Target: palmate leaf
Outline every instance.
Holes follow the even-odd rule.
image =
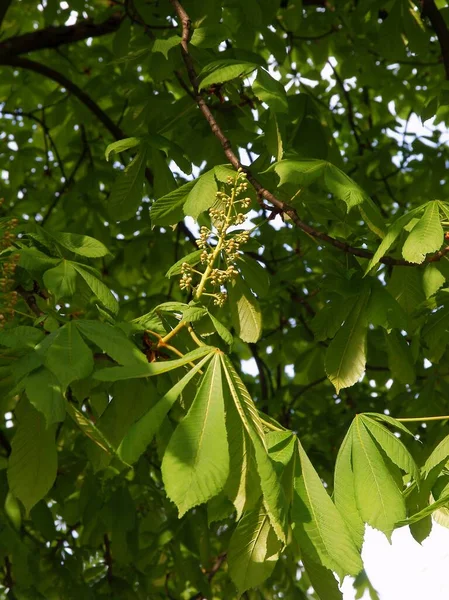
[[[59,245],[76,254],[90,258],[99,258],[108,255],[110,253],[106,246],[99,241],[89,236],[80,234],[57,232],[53,232],[45,230],[45,235],[56,241]]]
[[[216,203],[216,193],[218,189],[217,182],[215,176],[214,169],[213,169],[201,175],[195,182],[195,184],[189,192],[183,207],[184,213],[186,215],[197,219],[200,214],[206,210],[207,210]]]
[[[259,66],[250,62],[234,60],[235,59],[220,59],[212,62],[205,66],[199,75],[201,79],[199,87],[200,90],[205,89],[215,83],[224,83],[241,76],[242,75],[247,75],[256,69]]]
[[[183,207],[190,192],[195,185],[197,181],[191,181],[168,193],[155,201],[152,206],[150,212],[152,227],[156,226],[173,225],[181,221],[184,217]]]
[[[288,506],[284,491],[272,460],[268,454],[263,428],[258,412],[247,390],[228,357],[221,355],[223,367],[229,391],[229,397],[233,402],[243,425],[248,434],[254,449],[258,473],[264,500],[264,504],[273,527],[280,541],[285,542],[286,538],[287,511]]]
[[[54,295],[55,301],[59,301],[63,297],[71,296],[75,293],[76,287],[77,272],[70,261],[64,259],[55,267],[46,271],[43,276],[43,281],[48,291]]]
[[[324,488],[322,483],[298,440],[298,451],[299,459],[297,460],[294,485],[295,491],[292,510],[292,517],[295,525],[294,534],[300,546],[314,561],[334,571],[341,577],[348,574],[357,575],[363,567],[359,552],[342,517]]]
[[[337,394],[343,388],[349,387],[353,385],[358,381],[365,371],[366,357],[367,315],[367,305],[369,297],[369,291],[365,290],[360,296],[351,313],[332,341],[327,350],[325,361],[325,367],[328,377],[335,387]]]
[[[433,201],[428,203],[422,216],[418,223],[414,226],[405,243],[402,250],[402,254],[405,260],[412,263],[420,264],[424,261],[426,254],[438,251],[443,244],[444,234],[440,220],[439,205],[437,201]]]
[[[342,592],[339,589],[337,581],[332,572],[328,569],[310,559],[304,552],[301,559],[306,572],[314,589],[320,600],[343,600]]]
[[[182,392],[184,388],[212,357],[212,353],[209,353],[182,378],[145,414],[129,428],[120,445],[118,450],[119,454],[124,461],[129,464],[135,463],[144,452],[152,440],[169,411]]]
[[[265,69],[259,67],[257,76],[252,85],[254,93],[259,100],[266,103],[273,111],[277,112],[288,113],[288,104],[287,97],[284,86],[270,75]]]
[[[32,507],[47,494],[55,481],[57,469],[57,452],[55,444],[55,426],[47,427],[43,415],[27,402],[21,401],[17,409],[18,427],[11,444],[11,454],[9,458],[7,474],[10,490],[14,496],[22,502],[28,514]]]
[[[244,514],[233,534],[229,545],[228,558],[229,571],[232,580],[240,593],[258,586],[271,575],[278,559],[282,546],[274,532],[267,514],[262,502],[259,502],[258,506]]]
[[[118,311],[118,302],[108,287],[88,270],[86,265],[81,265],[78,263],[72,262],[73,266],[79,274],[84,280],[95,296],[111,313],[116,314]]]
[[[384,332],[384,338],[386,343],[388,358],[388,363],[393,377],[402,383],[414,383],[416,377],[416,373],[413,362],[413,358],[411,350],[404,337],[400,335],[397,331],[394,330],[389,333]]]
[[[219,354],[214,355],[199,385],[197,394],[187,414],[182,420],[171,437],[163,458],[161,470],[167,495],[176,504],[180,518],[191,508],[207,501],[222,491],[229,473],[229,450],[225,422],[224,400],[222,385],[222,368]]]
[[[390,536],[396,522],[405,518],[406,511],[404,498],[392,476],[380,452],[361,419],[356,417],[352,426],[353,430],[353,437],[352,456],[354,476],[355,495],[359,512],[363,521]]]
[[[411,475],[415,481],[419,484],[420,477],[419,470],[411,454],[398,437],[377,421],[366,415],[360,415],[360,419],[379,444],[390,459],[394,463],[402,470],[406,473]]]

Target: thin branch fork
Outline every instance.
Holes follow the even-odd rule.
[[[263,187],[248,167],[243,166],[234,152],[230,141],[224,134],[199,90],[197,73],[189,49],[189,43],[191,35],[191,22],[187,13],[178,0],[170,0],[173,7],[181,23],[182,29],[181,50],[197,104],[215,136],[219,141],[228,160],[235,169],[242,169],[246,174],[248,180],[256,190],[259,200],[264,199],[271,203],[279,214],[287,215],[297,227],[310,236],[329,244],[345,252],[361,258],[370,259],[374,256],[373,252],[363,249],[354,247],[317,230],[301,220],[296,210],[288,204],[280,200],[271,192]],[[404,260],[385,256],[379,260],[384,264],[394,266],[416,266]],[[449,246],[427,258],[425,262],[434,262],[438,261],[449,252]]]

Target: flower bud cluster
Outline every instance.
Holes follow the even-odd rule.
[[[243,194],[247,193],[248,186],[245,173],[240,169],[234,177],[228,177],[226,181],[225,190],[221,190],[216,193],[216,205],[209,210],[209,214],[212,224],[211,228],[202,225],[196,244],[201,249],[200,262],[206,267],[203,274],[187,263],[182,263],[180,286],[183,290],[197,290],[198,296],[204,293],[214,298],[214,304],[222,307],[228,295],[221,289],[225,284],[235,278],[238,274],[235,264],[238,259],[241,245],[247,242],[251,232],[243,231],[228,233],[229,227],[241,225],[245,222],[246,218],[244,211],[250,207],[251,199]],[[224,261],[226,268],[221,269],[213,266],[219,260]],[[195,274],[201,277],[201,281],[197,285],[193,283]],[[213,288],[209,293],[205,287],[206,283]]]
[[[7,319],[13,317],[14,313],[14,308],[18,300],[18,292],[12,289],[14,285],[14,278],[15,272],[19,259],[19,254],[8,254],[0,263],[0,296],[1,300],[0,311],[0,329],[3,327]],[[0,250],[6,250],[12,246],[16,239],[14,231],[18,224],[18,219],[13,218],[1,224],[2,234],[0,238]],[[0,205],[2,204],[3,200],[0,200]]]

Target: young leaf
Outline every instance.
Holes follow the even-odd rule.
[[[143,194],[143,186],[145,173],[146,157],[146,149],[140,149],[136,156],[123,172],[119,174],[115,182],[110,196],[108,202],[108,211],[112,219],[118,221],[127,220],[134,216],[141,203]]]
[[[187,183],[158,199],[154,202],[151,208],[150,214],[152,226],[158,226],[173,225],[183,220],[184,216],[183,207],[190,192],[197,182],[196,180]]]
[[[426,254],[438,251],[443,244],[444,234],[440,220],[439,207],[438,202],[434,201],[428,203],[420,220],[410,233],[402,249],[402,254],[405,260],[412,263],[420,264],[424,261]]]
[[[31,373],[26,380],[26,393],[32,405],[40,412],[44,415],[47,426],[56,423],[64,421],[66,413],[65,400],[61,386],[55,375],[50,371],[43,367]]]
[[[14,496],[22,502],[28,515],[32,507],[48,493],[55,481],[57,469],[57,452],[55,444],[55,427],[46,427],[44,416],[27,402],[21,401],[17,409],[18,427],[12,441],[7,474],[10,490]]]
[[[360,556],[349,531],[342,517],[333,503],[301,445],[298,440],[298,447],[299,459],[295,475],[294,487],[295,491],[293,502],[292,517],[295,524],[294,532],[299,544],[311,558],[337,573],[341,577],[348,574],[357,575],[363,566]]]
[[[145,414],[129,428],[120,445],[118,451],[119,455],[126,463],[131,464],[135,463],[145,451],[155,435],[169,411],[186,386],[211,358],[213,354],[208,354],[181,379]]]
[[[232,282],[228,289],[231,317],[232,322],[238,336],[244,341],[250,343],[256,343],[260,337],[262,330],[262,317],[260,307],[258,302],[245,282],[240,277]]]
[[[261,502],[257,507],[250,511],[246,512],[238,524],[230,540],[228,555],[229,573],[240,594],[251,588],[257,587],[270,576],[277,562],[282,546],[274,533],[267,514]]]
[[[325,361],[325,367],[328,377],[335,387],[337,394],[342,388],[346,388],[353,385],[358,381],[365,371],[366,357],[367,313],[366,309],[369,296],[369,292],[364,290],[361,294],[351,313],[332,341],[327,350]]]
[[[202,379],[192,405],[187,414],[177,427],[168,444],[162,463],[162,475],[168,497],[177,505],[180,518],[191,508],[205,502],[219,493],[223,488],[229,473],[229,451],[225,423],[224,403],[220,357],[217,353],[212,359]]]
[[[406,514],[404,498],[397,486],[381,454],[360,418],[356,417],[354,422],[352,454],[356,497],[357,505],[362,519],[371,526],[384,532],[387,536],[391,535],[396,522],[404,519]]]
[[[58,330],[51,344],[45,352],[44,357],[44,364],[57,378],[61,384],[64,391],[71,382],[77,380],[85,378],[90,375],[93,369],[93,359],[91,351],[78,332],[75,322],[71,321]]]
[[[73,265],[76,270],[81,276],[97,298],[104,306],[114,314],[118,313],[118,304],[116,299],[108,287],[96,277],[91,274],[88,270],[79,264],[74,262]]]

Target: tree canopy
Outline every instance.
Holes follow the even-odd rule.
[[[296,598],[330,600],[342,598],[337,582],[351,575],[360,594],[366,589],[377,598],[364,572],[360,553],[366,523],[390,536],[395,528],[409,526],[417,542],[429,536],[433,520],[449,525],[449,353],[449,226],[447,125],[449,118],[449,8],[443,0],[43,0],[3,0],[0,7],[0,358],[0,597],[21,600],[98,598],[195,600]]]

